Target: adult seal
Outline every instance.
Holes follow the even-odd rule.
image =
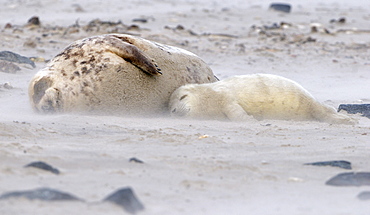
[[[39,71],[32,79],[29,86],[29,95],[32,107],[35,111],[46,113],[77,112],[93,112],[105,114],[140,114],[145,115],[162,113],[168,111],[168,104],[171,93],[180,86],[192,83],[208,83],[217,81],[209,66],[195,54],[179,48],[161,44],[130,35],[120,34],[108,34],[83,39],[72,43],[50,61],[45,68]]]
[[[253,118],[260,120],[264,119],[297,120],[311,120],[332,123],[354,124],[356,122],[346,115],[336,112],[334,108],[328,106],[317,101],[310,93],[297,83],[293,81],[280,76],[268,74],[252,74],[232,77],[218,82],[205,84],[191,84],[180,87],[171,95],[170,102],[170,110],[172,115],[176,116],[193,118],[214,119],[228,119],[234,121],[250,120]]]

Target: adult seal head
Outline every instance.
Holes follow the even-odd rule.
[[[218,82],[205,84],[191,84],[180,87],[172,94],[170,101],[170,111],[173,116],[209,119],[228,119],[234,121],[252,120],[254,118],[259,120],[266,119],[295,120],[310,120],[342,124],[354,124],[356,121],[343,114],[335,112],[335,109],[319,102],[307,91],[297,83],[293,81],[280,76],[265,74],[253,74],[251,75],[236,76]]]
[[[192,83],[208,83],[217,81],[208,65],[196,55],[185,50],[178,48],[149,41],[141,38],[123,34],[110,34],[86,38],[74,42],[63,51],[52,59],[45,68],[39,71],[32,79],[29,86],[29,95],[32,107],[35,111],[47,113],[70,112],[93,112],[107,114],[138,114],[145,115],[162,113],[168,111],[168,104],[171,93],[180,86]]]

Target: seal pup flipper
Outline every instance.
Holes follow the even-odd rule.
[[[229,120],[234,121],[250,121],[254,120],[254,117],[250,115],[244,110],[242,106],[240,106],[236,101],[228,104],[227,106],[223,111]]]
[[[109,42],[111,46],[110,52],[111,51],[128,62],[129,62],[143,71],[148,74],[158,76],[162,74],[160,70],[156,64],[155,64],[153,59],[151,59],[143,52],[136,46],[130,43],[129,40],[117,36],[109,35],[107,39],[107,42]]]
[[[320,103],[315,101],[314,100],[311,109],[312,107],[312,115],[316,120],[329,123],[340,124],[356,125],[358,122],[357,120],[343,114],[336,112],[336,110],[332,107]]]

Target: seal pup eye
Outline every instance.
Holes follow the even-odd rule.
[[[187,97],[189,95],[183,95],[180,99],[180,101]]]

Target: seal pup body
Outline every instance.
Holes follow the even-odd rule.
[[[232,77],[215,83],[203,84],[191,84],[180,87],[171,95],[170,104],[171,115],[178,116],[183,116],[192,118],[215,119],[228,119],[234,121],[249,120],[254,117],[259,120],[266,119],[295,120],[313,120],[331,123],[336,123],[353,124],[354,122],[350,117],[336,112],[335,109],[324,104],[319,103],[310,93],[297,83],[293,81],[280,76],[267,74],[252,74]]]
[[[169,97],[174,90],[183,85],[191,83],[209,83],[217,80],[206,63],[194,54],[182,49],[153,42],[134,36],[122,34],[109,34],[82,39],[71,44],[62,52],[53,58],[44,69],[40,70],[32,79],[29,86],[29,95],[32,107],[38,112],[83,112],[87,111],[108,114],[153,114],[167,112]]]

